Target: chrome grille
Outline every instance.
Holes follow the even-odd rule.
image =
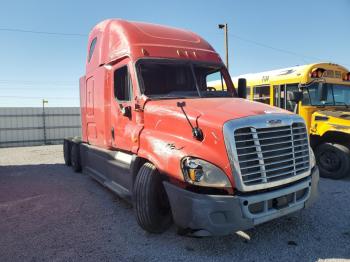
[[[273,182],[302,174],[309,170],[309,150],[307,133],[305,124],[301,122],[295,122],[290,125],[286,125],[275,127],[260,128],[252,127],[246,127],[235,129],[234,134],[235,144],[240,172],[244,185],[249,186]]]

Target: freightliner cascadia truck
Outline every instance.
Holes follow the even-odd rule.
[[[249,228],[310,206],[317,194],[318,170],[309,142],[304,120],[299,116],[285,110],[246,100],[246,79],[240,79],[236,92],[229,74],[219,55],[203,38],[189,31],[153,24],[112,19],[101,22],[95,26],[89,35],[86,63],[86,74],[80,80],[80,92],[82,137],[64,139],[64,162],[75,170],[89,175],[120,196],[133,203],[138,224],[145,230],[152,233],[164,232],[173,222],[180,230],[197,236],[224,235]],[[217,79],[221,81],[221,87],[208,86],[208,82]]]

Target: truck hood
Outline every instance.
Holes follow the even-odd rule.
[[[183,119],[186,120],[181,108],[177,106],[177,102],[184,102],[185,104],[183,108],[188,116],[192,123],[198,118],[198,123],[211,126],[221,127],[225,122],[229,120],[251,116],[269,114],[292,114],[288,111],[284,110],[261,103],[239,98],[202,98],[198,99],[186,99],[180,100],[176,99],[166,100],[155,100],[147,102],[145,106],[145,115],[159,115],[158,121],[169,120],[171,119],[171,125],[176,123],[172,121]]]
[[[201,98],[197,99],[183,99],[159,100],[147,101],[144,106],[143,123],[143,130],[140,136],[140,146],[139,155],[148,159],[157,166],[159,170],[180,181],[183,181],[182,171],[179,164],[184,156],[189,156],[207,160],[222,169],[227,175],[234,187],[234,184],[230,162],[225,143],[223,129],[224,123],[230,120],[258,115],[273,114],[290,114],[289,112],[260,103],[250,101],[238,98]],[[193,136],[191,127],[181,109],[177,104],[178,102],[185,103],[183,107],[192,125],[196,127],[196,118],[199,127],[203,132],[204,140],[196,140]]]

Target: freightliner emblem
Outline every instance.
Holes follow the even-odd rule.
[[[268,120],[267,123],[269,125],[278,125],[282,123],[282,120],[278,119],[274,119],[272,120]]]

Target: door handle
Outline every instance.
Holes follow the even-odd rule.
[[[111,130],[111,134],[113,141],[115,137],[114,131],[114,127],[112,127]]]
[[[127,105],[129,106],[124,106],[124,107],[122,106],[120,107],[122,115],[126,117],[131,118],[131,106]]]

